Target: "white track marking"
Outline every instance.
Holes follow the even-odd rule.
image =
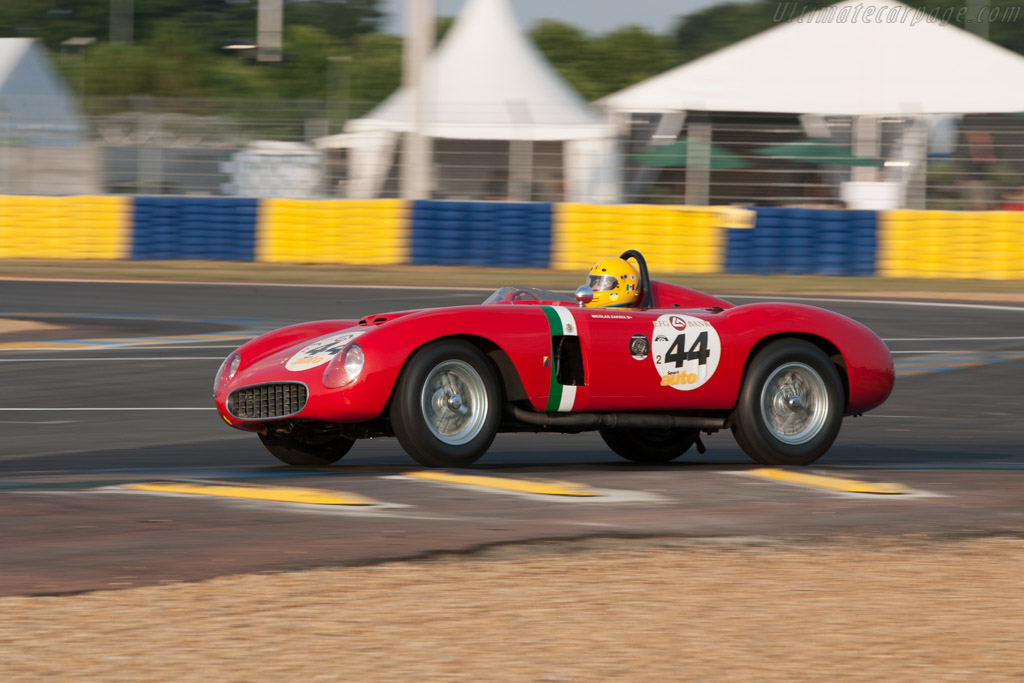
[[[215,411],[216,407],[167,407],[163,408],[157,407],[47,407],[32,407],[30,408],[0,408],[0,411],[7,412],[62,412],[77,411],[81,412],[88,411],[94,412],[107,411],[115,411],[119,412],[126,411]]]
[[[820,302],[880,304],[884,305],[930,307],[961,308],[980,310],[993,310],[1012,311],[1024,313],[1024,307],[986,304],[975,304],[940,302],[929,302],[898,300],[874,299],[785,296],[727,295],[723,294],[720,298],[755,299],[765,301],[807,301]]]
[[[110,357],[88,358],[24,358],[0,359],[0,363],[5,362],[9,363],[24,362],[72,362],[117,361],[177,361],[200,360],[204,361],[213,360],[223,361],[223,356],[205,357],[189,357],[185,356],[179,357],[169,356],[171,357]]]
[[[883,341],[890,342],[917,341],[1011,341],[1024,340],[1024,337],[1014,336],[1006,337],[926,337],[904,338],[884,338]]]
[[[255,287],[305,288],[350,289],[408,290],[410,285],[375,285],[315,283],[270,283],[246,281],[173,281],[141,279],[93,279],[12,277],[2,276],[0,281],[17,282],[34,282],[128,284],[141,284],[195,286],[216,286],[235,287],[240,286]],[[454,291],[477,292],[493,292],[495,287],[478,287],[434,286],[422,291]]]
[[[997,353],[1023,353],[1010,351],[1006,352],[1002,351],[995,352],[991,351],[967,350],[890,350],[890,354],[928,354],[951,355],[956,355],[960,354],[967,355],[971,355]]]

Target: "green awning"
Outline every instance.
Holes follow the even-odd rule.
[[[765,147],[753,151],[759,155],[809,163],[854,166],[867,166],[878,167],[883,165],[882,160],[855,156],[849,147],[832,141],[827,138],[808,138],[808,139]]]
[[[639,153],[632,155],[630,160],[649,166],[664,168],[679,167],[686,167],[691,151],[695,154],[701,150],[700,146],[708,143],[683,137],[669,144],[652,146]],[[709,152],[711,170],[729,170],[746,168],[751,165],[745,160],[719,145],[711,144]]]

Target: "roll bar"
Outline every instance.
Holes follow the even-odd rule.
[[[640,308],[654,308],[653,293],[651,287],[648,268],[645,259],[642,254],[638,251],[630,249],[624,252],[620,255],[620,259],[627,260],[631,258],[635,260],[639,266],[640,280],[640,285],[642,292],[642,296],[640,302]]]

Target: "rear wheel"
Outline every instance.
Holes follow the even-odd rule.
[[[599,433],[607,445],[617,454],[630,461],[651,465],[667,463],[679,457],[693,445],[699,435],[699,431],[687,429],[602,429]]]
[[[336,437],[316,443],[305,442],[295,438],[273,433],[260,433],[259,437],[263,444],[271,454],[284,463],[295,466],[306,467],[314,467],[330,465],[343,457],[354,446],[354,440],[341,437]]]
[[[470,465],[485,453],[496,435],[500,420],[501,393],[495,373],[485,355],[470,343],[459,340],[442,340],[424,347],[411,357],[397,384],[390,414],[395,433],[404,450],[419,463],[428,467],[462,467]]]
[[[749,368],[734,416],[733,430],[736,440],[747,455],[760,464],[775,466],[808,465],[820,458],[829,449],[839,432],[844,408],[843,386],[838,371],[821,349],[803,340],[785,339],[770,343],[756,355]]]

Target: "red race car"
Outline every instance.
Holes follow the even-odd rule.
[[[650,279],[642,254],[630,249],[619,258],[600,261],[574,298],[531,288],[502,287],[479,305],[380,313],[357,320],[329,320],[293,325],[250,340],[227,358],[216,376],[214,397],[221,416],[232,427],[257,433],[268,450],[281,461],[296,466],[324,466],[339,460],[359,438],[394,436],[413,459],[428,467],[468,467],[486,452],[498,432],[533,431],[575,433],[597,429],[612,451],[637,463],[654,464],[672,461],[694,445],[704,453],[700,435],[730,428],[742,449],[756,462],[767,465],[808,465],[822,456],[834,442],[844,416],[860,414],[885,402],[895,381],[891,355],[882,340],[865,326],[831,311],[791,303],[756,303],[738,306],[701,292]]]

